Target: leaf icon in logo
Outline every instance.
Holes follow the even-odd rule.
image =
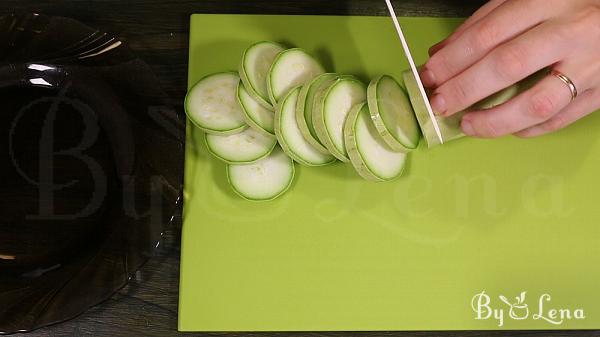
[[[512,302],[511,304],[510,301],[503,295],[499,295],[499,298],[505,303],[510,306],[512,306]]]
[[[527,291],[523,291],[517,299],[517,303],[519,304],[523,304],[525,300],[526,292]]]
[[[500,300],[509,306],[509,317],[515,320],[521,320],[526,319],[529,315],[529,310],[528,305],[524,303],[525,301],[526,291],[524,291],[519,294],[520,295],[515,297],[516,303],[511,303],[504,295],[499,295]]]

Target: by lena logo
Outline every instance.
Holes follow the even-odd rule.
[[[527,292],[523,291],[512,300],[503,295],[499,295],[497,300],[493,301],[491,296],[484,291],[473,296],[471,302],[471,306],[475,314],[475,320],[485,320],[492,319],[496,320],[499,327],[504,325],[506,318],[517,321],[529,319],[536,320],[542,320],[553,325],[561,325],[567,321],[572,320],[582,320],[586,319],[584,309],[580,308],[558,308],[551,303],[552,299],[551,295],[546,293],[542,294],[535,302],[536,306],[530,309],[526,296]]]

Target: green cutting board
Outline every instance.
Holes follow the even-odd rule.
[[[179,315],[180,331],[366,330],[541,329],[579,329],[600,328],[600,193],[599,188],[600,156],[600,115],[595,115],[559,133],[529,141],[510,137],[499,140],[463,139],[429,150],[423,146],[411,156],[405,175],[392,183],[373,183],[361,180],[350,165],[340,163],[324,168],[297,167],[297,176],[290,192],[274,202],[254,203],[237,198],[228,185],[224,165],[207,154],[199,130],[188,124],[185,176],[185,195]],[[384,72],[401,79],[401,72],[408,67],[389,17],[213,15],[194,15],[191,20],[189,85],[212,72],[237,69],[243,49],[257,40],[272,40],[304,48],[317,56],[330,71],[357,75],[365,81]],[[461,20],[455,19],[408,18],[401,20],[418,62],[425,62],[427,48],[450,33]],[[500,296],[515,305],[511,312]],[[514,298],[526,290],[521,304]],[[562,310],[552,319],[552,308]],[[569,311],[571,319],[558,320]],[[540,297],[544,306],[539,317]],[[486,319],[490,309],[496,314]]]

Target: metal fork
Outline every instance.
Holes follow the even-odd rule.
[[[104,54],[121,46],[122,46],[122,42],[116,38],[106,33],[101,33],[100,31],[96,31],[78,42],[57,52],[39,58],[36,62],[40,62],[45,63],[49,62],[54,63],[60,63],[69,60],[81,60],[96,57]]]
[[[102,55],[121,46],[122,42],[113,36],[96,30],[84,38],[60,50],[39,56],[29,61],[39,63],[61,63],[67,61],[73,61],[91,58]],[[7,43],[9,48],[17,41],[21,39],[26,39],[41,33],[48,22],[48,17],[34,13],[24,15],[18,16],[13,14],[2,18],[0,25],[0,35],[4,32],[5,36],[3,37]]]
[[[96,30],[84,38],[60,50],[30,59],[25,63],[0,65],[0,88],[15,85],[23,85],[43,87],[60,87],[67,77],[70,69],[66,64],[96,58],[122,46],[122,41],[108,34]],[[8,35],[3,36],[9,48],[22,39],[29,39],[36,35],[41,33],[48,22],[48,18],[34,13],[21,16],[11,15],[0,20],[0,29]]]

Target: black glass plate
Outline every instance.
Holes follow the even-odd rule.
[[[125,284],[131,276],[151,255],[158,243],[164,228],[172,219],[179,205],[183,172],[184,118],[173,109],[148,65],[136,57],[119,39],[67,18],[28,14],[4,16],[0,21],[0,333],[27,331],[74,317],[90,307],[106,299]]]

